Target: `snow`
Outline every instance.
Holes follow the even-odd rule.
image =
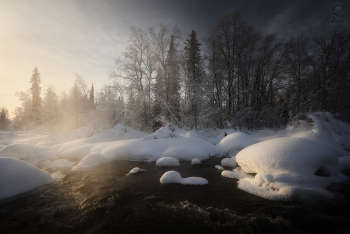
[[[201,162],[198,158],[194,158],[191,162],[191,164],[201,164]]]
[[[140,167],[136,167],[131,170],[130,171],[127,175],[132,174],[139,172],[141,172],[145,171],[145,170],[138,168]]]
[[[218,165],[217,165],[214,167],[220,170],[225,170],[222,166]]]
[[[340,157],[339,159],[339,163],[340,171],[343,172],[349,172],[350,170],[350,156],[343,156],[345,157]]]
[[[100,165],[101,163],[110,162],[104,158],[103,155],[95,153],[91,153],[93,154],[89,154],[82,159],[79,163],[79,164],[73,167],[72,170],[75,171],[85,170],[86,169]]]
[[[54,169],[69,168],[73,167],[74,166],[74,162],[71,162],[65,159],[56,159],[58,160],[50,161],[52,160],[47,160],[43,162],[42,163],[41,165],[45,167],[49,167]]]
[[[240,150],[246,147],[255,143],[255,142],[252,137],[244,133],[238,132],[240,133],[233,133],[227,136],[220,141],[220,143],[216,145],[216,146],[221,153],[221,155],[229,154],[231,151]]]
[[[183,160],[190,161],[195,158],[202,160],[208,159],[211,156],[218,155],[219,152],[215,146],[210,143],[198,138],[185,137],[181,138],[170,138],[149,140],[145,141],[141,139],[136,139],[102,143],[73,145],[69,144],[60,145],[59,148],[55,146],[53,148],[57,149],[61,156],[70,157],[78,157],[83,158],[75,168],[83,167],[86,168],[97,165],[104,162],[110,162],[114,160],[131,160],[152,162],[164,157],[170,157],[175,158],[178,160]],[[90,163],[90,158],[86,159],[83,157],[88,157],[89,154],[99,154],[99,157],[94,156],[94,163]]]
[[[221,165],[224,166],[231,167],[233,168],[237,166],[236,159],[236,157],[234,156],[230,158],[225,158],[221,161]]]
[[[17,143],[19,144],[14,144],[8,145],[1,149],[0,152],[0,157],[10,157],[28,160],[35,158],[46,158],[53,159],[57,158],[57,153],[50,148],[41,148],[37,146],[26,143]]]
[[[156,161],[156,165],[159,166],[167,167],[174,166],[178,166],[180,165],[179,161],[175,158],[169,157],[163,157],[161,158]]]
[[[331,199],[334,195],[325,189],[329,183],[335,183],[347,180],[346,176],[339,172],[338,159],[334,152],[330,149],[314,141],[301,138],[287,137],[272,139],[255,144],[244,149],[237,154],[236,159],[239,165],[245,173],[257,173],[254,178],[243,178],[238,183],[239,188],[250,193],[269,199],[286,200],[297,198],[306,201],[316,200],[321,198],[326,199]],[[327,176],[318,176],[314,174],[320,168]]]
[[[201,185],[208,184],[208,182],[206,179],[199,177],[194,177],[182,178],[181,176],[178,172],[174,171],[169,171],[165,173],[164,173],[160,179],[160,183],[164,184],[171,183],[179,183],[185,185]]]
[[[43,185],[44,184],[50,183],[54,180],[49,173],[39,169],[21,160],[14,158],[0,158],[0,199],[2,199],[10,197],[26,192]]]
[[[308,113],[306,117],[308,121],[304,120],[300,120],[297,124],[289,127],[284,130],[278,131],[275,135],[275,137],[283,137],[285,136],[302,138],[312,140],[322,144],[336,153],[339,157],[348,155],[350,150],[350,126],[348,123],[338,120],[334,119],[332,114],[327,112],[315,112],[313,113]]]

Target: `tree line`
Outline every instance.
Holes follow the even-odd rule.
[[[281,38],[274,34],[263,34],[243,20],[239,11],[220,17],[213,28],[209,31],[200,43],[194,30],[185,40],[177,26],[170,30],[161,24],[157,29],[151,28],[147,32],[131,26],[131,35],[124,51],[116,61],[117,69],[110,74],[110,84],[95,92],[93,86],[89,87],[81,76],[77,75],[73,87],[59,98],[53,88],[46,89],[42,101],[40,97],[40,75],[35,68],[31,81],[32,87],[30,92],[20,92],[16,94],[23,105],[15,110],[14,126],[18,127],[49,126],[59,128],[75,128],[83,126],[92,121],[101,121],[108,127],[122,122],[142,131],[154,131],[160,127],[171,123],[192,129],[207,128],[224,128],[255,129],[279,127],[285,126],[289,122],[299,113],[311,111],[330,111],[343,120],[350,122],[350,35],[349,31],[335,31],[325,36],[311,37],[304,33],[287,38]]]

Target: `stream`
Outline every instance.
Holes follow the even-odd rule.
[[[221,176],[221,171],[213,167],[220,164],[221,158],[213,157],[197,165],[193,165],[189,162],[181,161],[181,166],[175,167],[157,167],[154,163],[121,160],[104,164],[86,171],[79,171],[61,170],[60,175],[64,174],[64,178],[53,183],[9,199],[0,200],[0,233],[350,233],[350,183],[331,187],[339,198],[337,203],[333,204],[322,202],[311,204],[306,204],[295,201],[284,202],[267,200],[247,193],[237,188],[237,180]],[[206,185],[194,186],[176,184],[160,184],[159,179],[168,170],[176,170],[184,177],[196,176],[205,178],[210,182]],[[126,175],[133,167],[138,167],[147,171]]]

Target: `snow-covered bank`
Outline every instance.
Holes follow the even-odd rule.
[[[221,160],[221,165],[215,165],[219,170],[223,170],[222,176],[239,179],[239,188],[253,194],[270,199],[297,199],[309,200],[321,198],[331,199],[332,194],[325,189],[329,183],[343,181],[347,179],[341,172],[349,170],[350,166],[349,158],[350,124],[334,119],[330,113],[311,113],[294,125],[282,130],[262,130],[241,132],[233,129],[196,131],[191,131],[173,127],[164,127],[151,134],[147,134],[136,130],[122,124],[117,125],[110,129],[99,131],[90,126],[70,131],[64,131],[47,135],[26,134],[22,132],[18,133],[2,134],[1,138],[10,144],[0,146],[0,158],[5,157],[17,158],[43,169],[58,171],[71,168],[75,171],[86,170],[104,163],[108,163],[115,160],[127,160],[149,162],[157,161],[156,166],[181,166],[179,161],[189,161],[193,164],[199,164],[204,160],[214,156],[222,156],[229,157]],[[69,161],[73,158],[81,159],[77,165]],[[246,173],[256,173],[255,177]],[[227,167],[234,168],[230,172]]]
[[[14,158],[0,158],[0,199],[8,198],[31,190],[40,186],[44,184],[50,183],[54,180],[49,173],[39,169],[21,160]]]

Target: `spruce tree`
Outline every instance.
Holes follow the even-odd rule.
[[[92,82],[92,86],[90,92],[89,99],[89,103],[92,109],[93,107],[94,109],[95,104],[94,99],[94,87]]]
[[[189,34],[190,38],[186,40],[184,49],[186,64],[186,80],[188,89],[187,90],[187,95],[188,101],[187,99],[188,106],[186,111],[190,118],[192,127],[198,127],[199,123],[199,110],[200,110],[199,106],[201,102],[201,99],[199,91],[199,86],[201,82],[202,69],[201,62],[200,48],[201,44],[198,41],[196,37],[196,33],[193,29],[190,35]]]
[[[30,82],[32,85],[30,89],[31,90],[32,98],[32,109],[33,119],[34,121],[38,121],[40,118],[41,99],[40,94],[41,92],[40,81],[41,83],[40,74],[38,71],[37,67],[34,68],[33,74],[30,80]]]

